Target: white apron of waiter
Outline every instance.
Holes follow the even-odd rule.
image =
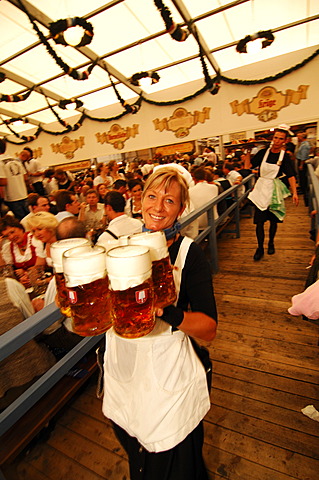
[[[205,371],[201,362],[195,352],[187,335],[179,330],[172,332],[172,327],[158,317],[154,330],[144,337],[133,339],[121,337],[115,333],[113,327],[106,332],[106,347],[104,363],[104,386],[103,413],[126,431],[130,435],[136,438],[149,452],[159,452],[173,448],[195,429],[210,408],[210,402]],[[174,280],[177,292],[179,292],[181,277],[188,250],[193,240],[184,236],[174,266]]]
[[[255,204],[257,208],[263,211],[267,209],[271,202],[274,185],[273,180],[277,177],[285,152],[284,150],[281,150],[277,163],[273,164],[267,163],[267,159],[270,151],[268,148],[263,158],[262,162],[260,166],[260,176],[257,181],[252,192],[247,197]]]

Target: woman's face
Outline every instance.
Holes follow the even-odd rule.
[[[172,226],[176,220],[183,211],[185,207],[181,207],[181,186],[174,180],[166,191],[165,191],[163,183],[156,188],[149,188],[146,192],[142,204],[142,213],[146,228],[155,231],[163,230]]]
[[[103,197],[106,195],[107,191],[107,187],[105,185],[101,185],[98,189],[99,194],[102,198]]]
[[[136,185],[132,188],[131,192],[132,196],[137,199],[140,199],[142,195],[142,192],[143,190],[141,185]]]
[[[43,242],[44,243],[50,243],[50,240],[54,237],[54,233],[53,231],[46,228],[40,227],[36,227],[32,229],[32,232],[36,239],[37,239]]]
[[[19,244],[23,243],[25,231],[17,227],[7,227],[6,229],[2,231],[2,235],[4,236],[10,241],[14,243]]]

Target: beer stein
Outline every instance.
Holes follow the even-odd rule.
[[[62,314],[66,316],[71,317],[71,312],[69,304],[67,287],[66,289],[65,282],[63,273],[62,256],[65,251],[72,248],[83,245],[90,245],[90,242],[85,238],[72,238],[60,240],[51,244],[50,249],[50,253],[53,265],[56,283],[57,293],[56,303],[60,309]]]
[[[160,231],[156,232],[147,232],[135,234],[129,237],[129,244],[134,245],[144,245],[148,247],[149,246],[152,264],[152,274],[156,308],[163,308],[174,303],[176,300],[176,292],[173,275],[173,270],[170,262],[166,239],[164,232]]]
[[[152,267],[149,249],[144,246],[136,246],[130,245],[117,247],[108,251],[106,258],[106,262],[110,283],[112,303],[112,307],[113,325],[116,332],[120,335],[127,338],[137,338],[146,335],[154,328],[155,322],[154,297],[152,275]]]
[[[70,249],[64,252],[62,257],[63,269],[71,312],[73,332],[83,336],[92,336],[102,334],[112,325],[111,314],[111,299],[108,284],[109,282],[106,270],[106,252],[104,247],[84,245]]]

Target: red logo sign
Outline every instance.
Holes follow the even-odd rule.
[[[71,304],[73,304],[77,303],[77,293],[75,291],[69,290],[68,293],[69,300]]]
[[[147,300],[149,295],[148,292],[149,289],[142,289],[144,290],[136,291],[135,293],[135,297],[136,301],[138,304],[142,304],[146,302]]]

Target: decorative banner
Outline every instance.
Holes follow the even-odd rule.
[[[300,85],[297,91],[289,89],[284,93],[278,91],[274,88],[269,86],[262,88],[254,98],[250,101],[246,99],[240,103],[236,100],[230,103],[232,110],[232,114],[242,115],[244,113],[256,115],[260,121],[269,121],[277,118],[277,113],[279,110],[288,106],[292,103],[298,105],[302,100],[307,98],[307,91],[310,85]]]
[[[64,136],[61,142],[57,144],[51,144],[52,151],[55,153],[62,153],[67,159],[71,159],[74,158],[74,152],[78,149],[83,147],[84,145],[84,138],[82,135],[79,139],[71,140],[68,136]]]
[[[177,108],[171,117],[160,120],[158,118],[153,121],[156,130],[160,130],[161,133],[164,130],[169,130],[174,132],[177,138],[182,138],[189,135],[190,128],[194,126],[198,123],[204,123],[208,118],[209,120],[210,108],[205,106],[201,112],[195,110],[193,114],[182,108]]]
[[[160,154],[163,156],[173,155],[177,152],[182,153],[188,153],[194,151],[194,143],[192,142],[187,142],[183,143],[182,143],[165,146],[159,147],[156,148],[155,152],[156,154]]]
[[[59,168],[65,171],[80,170],[87,169],[91,167],[91,161],[89,160],[84,160],[82,161],[74,162],[66,164],[65,163],[60,165],[54,165],[54,168],[58,167]]]
[[[97,142],[102,143],[107,143],[112,144],[114,148],[119,149],[124,148],[124,144],[129,138],[134,137],[139,133],[138,130],[139,125],[134,123],[132,127],[123,128],[118,124],[113,124],[108,132],[100,133],[96,133]]]

